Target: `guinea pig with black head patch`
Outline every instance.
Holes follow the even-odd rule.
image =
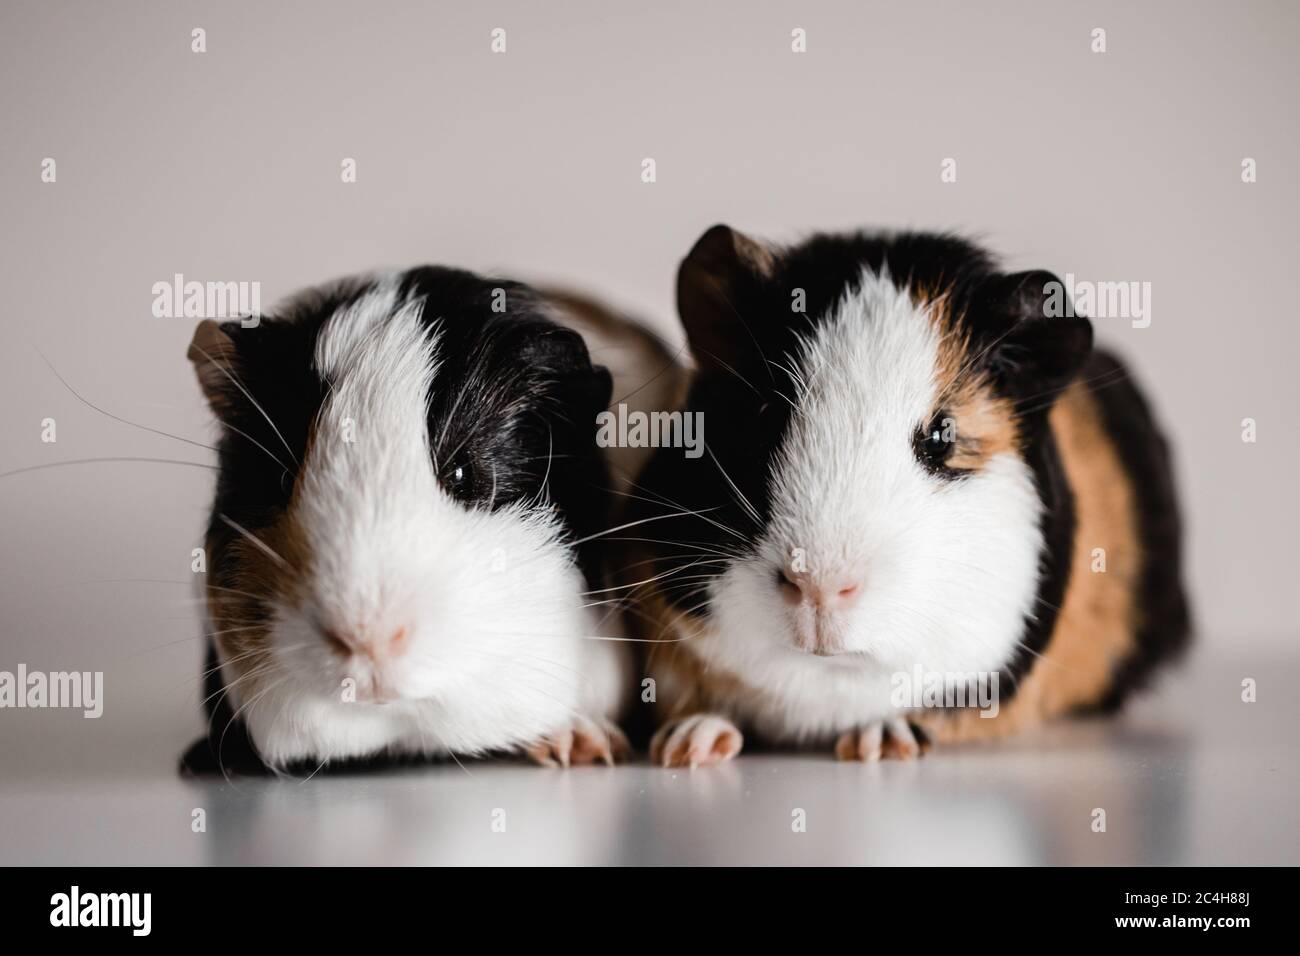
[[[1090,321],[1051,306],[1053,276],[1044,272],[1004,274],[986,252],[959,238],[929,234],[825,235],[782,249],[717,225],[699,240],[678,271],[678,306],[697,368],[683,412],[703,418],[707,453],[694,459],[673,448],[659,449],[643,474],[632,517],[661,516],[638,546],[635,617],[656,683],[659,714],[651,757],[666,766],[714,764],[737,754],[746,731],[769,743],[823,747],[845,760],[916,756],[929,744],[1002,735],[1069,712],[1113,708],[1188,640],[1189,615],[1180,582],[1180,529],[1168,449],[1146,403],[1119,361],[1093,348]]]
[[[221,428],[218,487],[206,539],[209,571],[205,592],[211,636],[207,686],[210,734],[184,758],[190,770],[284,768],[361,759],[526,751],[541,763],[613,762],[627,747],[614,721],[627,675],[600,601],[599,536],[607,530],[610,476],[594,441],[596,417],[610,399],[610,375],[592,362],[582,336],[560,324],[547,298],[524,285],[447,268],[427,267],[340,282],[307,292],[258,322],[202,322],[188,353]]]

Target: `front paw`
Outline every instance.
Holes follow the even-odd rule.
[[[627,738],[613,722],[603,718],[591,719],[579,716],[567,727],[526,749],[528,756],[538,764],[551,767],[566,767],[602,762],[609,766],[628,757],[630,748]]]
[[[651,742],[651,762],[666,767],[695,767],[717,764],[733,758],[740,752],[743,744],[743,737],[739,729],[727,718],[712,714],[693,714],[670,720],[655,733]]]
[[[902,718],[892,718],[888,720],[866,724],[842,734],[836,743],[835,752],[837,759],[844,761],[874,762],[883,759],[895,759],[908,760],[916,758],[928,751],[931,745],[930,737],[923,728]]]

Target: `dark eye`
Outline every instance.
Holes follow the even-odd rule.
[[[956,444],[956,423],[946,412],[939,412],[930,423],[919,431],[914,439],[914,451],[919,462],[928,469],[934,471],[941,469],[952,455]]]
[[[473,468],[467,457],[460,457],[452,462],[445,472],[443,483],[447,490],[454,496],[463,500],[468,500],[473,496],[475,485],[475,476]]]

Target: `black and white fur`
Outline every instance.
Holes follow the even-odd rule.
[[[189,353],[221,426],[219,479],[209,529],[209,735],[186,756],[189,767],[291,767],[382,757],[476,754],[526,749],[543,762],[612,755],[620,745],[614,724],[624,678],[614,624],[590,593],[602,583],[595,544],[609,517],[608,475],[593,441],[596,415],[609,400],[610,377],[590,360],[582,337],[554,321],[554,310],[528,286],[448,268],[427,267],[345,281],[303,293],[253,327],[204,322]]]

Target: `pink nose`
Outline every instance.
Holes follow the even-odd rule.
[[[808,603],[823,611],[841,611],[853,606],[861,595],[862,585],[860,578],[843,574],[813,575],[807,572],[798,572],[783,568],[780,585],[783,595],[793,603]]]
[[[398,655],[406,645],[407,631],[406,627],[400,627],[385,638],[377,639],[373,631],[336,628],[327,628],[322,631],[329,648],[340,656],[347,657],[358,654],[377,660]]]

